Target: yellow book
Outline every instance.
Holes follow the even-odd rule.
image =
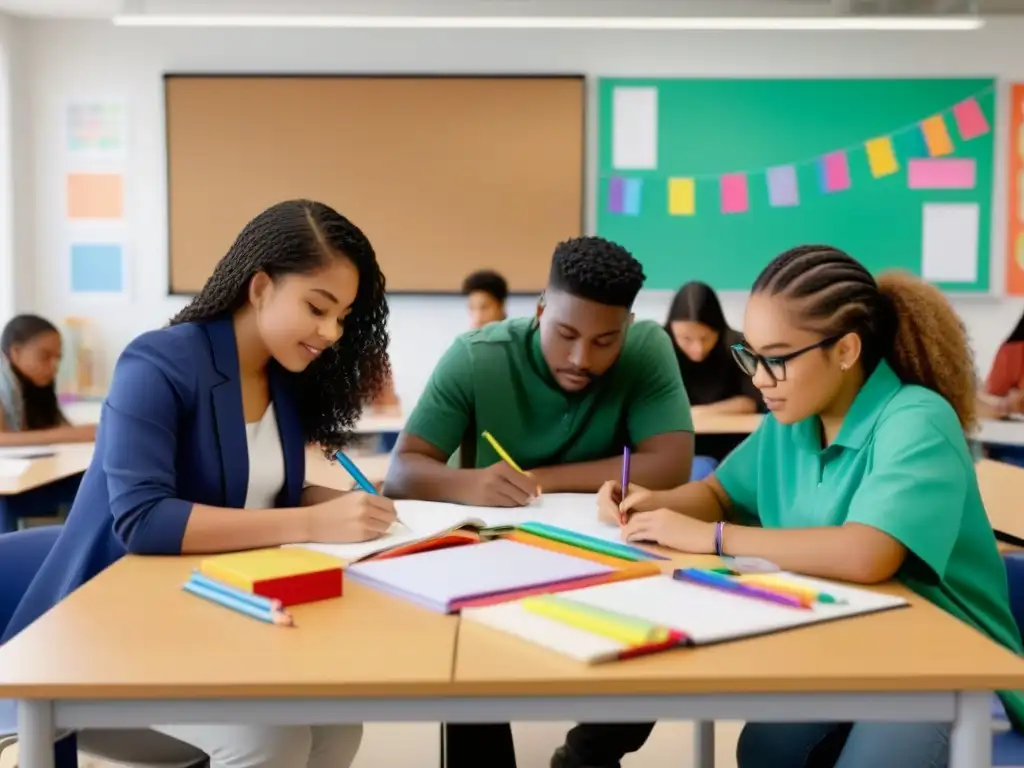
[[[342,596],[342,561],[329,555],[311,550],[296,548],[281,549],[273,548],[219,555],[202,560],[198,569],[203,575],[241,590],[280,601],[284,606]]]

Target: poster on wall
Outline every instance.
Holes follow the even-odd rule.
[[[123,156],[126,150],[127,126],[127,112],[125,103],[115,100],[72,100],[65,107],[65,143],[68,153],[100,157],[108,156],[112,158]]]
[[[1006,291],[1008,295],[1020,296],[1024,295],[1024,82],[1011,85],[1009,104],[1010,128],[1008,135],[1008,146],[1009,169],[1007,185],[1008,191],[1008,206],[1007,217],[1008,221]]]

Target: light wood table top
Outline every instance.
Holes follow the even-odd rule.
[[[443,693],[449,685],[458,618],[435,613],[352,583],[345,583],[343,598],[291,607],[297,626],[293,629],[270,626],[191,595],[180,589],[199,558],[148,558],[126,556],[0,648],[0,698],[89,698],[172,699],[179,698],[431,696]]]
[[[698,412],[693,417],[695,433],[700,434],[748,434],[756,430],[760,424],[763,417],[761,414],[742,414],[732,415],[710,414],[702,414]]]
[[[1024,687],[1024,660],[894,583],[882,588],[911,600],[910,607],[696,649],[682,649],[614,664],[587,666],[565,656],[470,620],[460,625],[455,672],[458,693],[495,696],[526,696],[596,694],[653,694],[922,692],[933,691],[1015,689]],[[707,564],[709,558],[678,557],[675,563]]]
[[[88,467],[92,459],[94,447],[92,443],[49,446],[56,453],[51,456],[31,460],[28,469],[20,475],[4,476],[0,475],[0,496],[19,494],[84,472]]]
[[[987,514],[993,529],[1024,539],[1024,473],[1024,469],[1008,464],[985,459],[977,463],[976,468],[979,485]]]

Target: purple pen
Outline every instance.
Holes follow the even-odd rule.
[[[623,451],[621,489],[621,498],[620,502],[626,498],[629,494],[630,458],[631,454],[629,446],[625,445]],[[625,525],[628,519],[625,513],[619,512],[620,524]]]

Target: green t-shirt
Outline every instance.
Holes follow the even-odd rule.
[[[476,456],[465,464],[482,468],[501,460],[480,434],[487,429],[523,469],[602,459],[621,453],[625,444],[636,445],[652,436],[673,431],[693,431],[689,406],[669,337],[659,325],[648,321],[635,322],[627,332],[619,359],[605,375],[581,392],[569,394],[557,384],[541,354],[539,334],[531,318],[517,318],[489,325],[459,337],[442,357],[405,427],[405,432],[420,437],[450,457],[463,444]]]
[[[896,577],[913,591],[1018,654],[1022,652],[1021,638],[1009,607],[1007,576],[981,497],[970,450],[954,410],[943,397],[926,388],[902,383],[885,361],[871,375],[855,399],[833,444],[822,450],[817,417],[786,426],[767,415],[759,429],[726,458],[715,474],[742,519],[750,516],[767,528],[837,526],[849,522],[871,526],[899,540],[910,553]],[[1001,692],[1009,716],[1017,727],[1024,726],[1024,696],[1019,692]]]

